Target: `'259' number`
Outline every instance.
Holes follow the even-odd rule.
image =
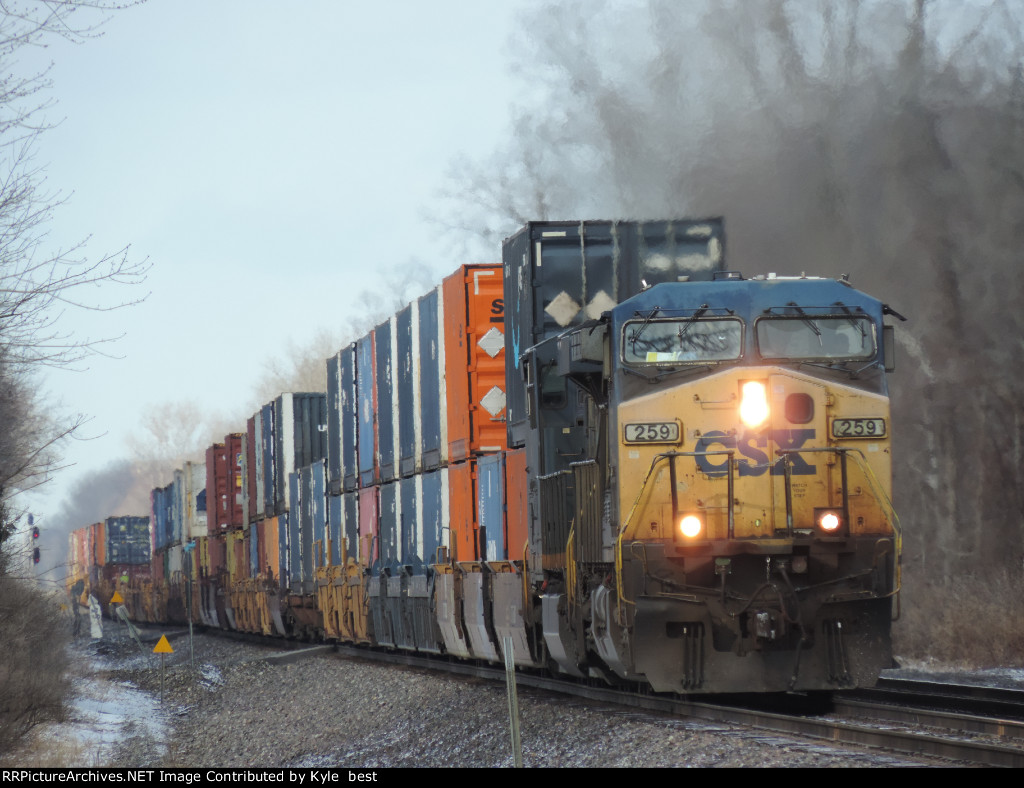
[[[680,428],[679,422],[671,422],[631,423],[625,424],[624,439],[626,443],[675,443],[679,442]]]

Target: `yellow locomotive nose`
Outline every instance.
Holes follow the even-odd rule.
[[[769,410],[765,384],[758,381],[748,381],[742,384],[742,395],[739,413],[741,420],[747,427],[754,428],[758,427],[766,421],[769,415]]]

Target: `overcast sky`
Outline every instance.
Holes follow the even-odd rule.
[[[86,434],[105,436],[68,449],[73,469],[64,473],[40,507],[53,511],[74,477],[124,454],[124,441],[146,409],[167,401],[198,400],[221,412],[235,412],[242,430],[252,389],[268,358],[312,337],[320,328],[343,326],[360,290],[374,287],[374,268],[417,260],[430,264],[440,277],[465,261],[452,258],[425,217],[451,163],[460,157],[486,155],[501,139],[518,86],[507,76],[507,49],[515,45],[517,17],[530,0],[483,3],[472,0],[378,0],[373,3],[319,0],[285,3],[262,0],[152,0],[116,14],[102,27],[102,37],[77,45],[58,42],[22,61],[26,70],[51,61],[56,128],[43,135],[36,162],[46,165],[47,185],[71,197],[53,218],[51,240],[66,245],[91,235],[87,251],[94,258],[130,243],[132,258],[152,261],[145,303],[124,311],[74,316],[79,337],[127,334],[112,349],[121,359],[93,358],[86,371],[52,373],[46,387],[69,410],[94,416]]]

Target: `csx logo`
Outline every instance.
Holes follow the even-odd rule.
[[[769,444],[773,444],[779,449],[798,449],[816,436],[816,429],[766,429],[755,432],[749,431],[740,436],[719,431],[705,433],[697,443],[696,453],[734,450],[745,458],[738,462],[738,476],[743,477],[760,476],[770,471],[773,476],[784,475],[785,471]],[[728,457],[722,453],[704,457],[699,454],[696,458],[699,470],[711,477],[725,477],[728,471]],[[807,463],[800,454],[789,454],[793,475],[812,475],[816,473],[816,466]]]

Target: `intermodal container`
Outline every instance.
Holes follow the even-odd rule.
[[[360,445],[359,428],[358,392],[356,375],[357,369],[357,348],[354,343],[339,351],[339,418],[340,424],[342,489],[347,492],[356,490],[359,485],[359,450]]]
[[[618,303],[640,292],[644,287],[667,281],[709,280],[724,267],[724,226],[721,219],[650,222],[534,222],[527,225],[503,243],[504,303],[508,309],[505,323],[507,332],[506,375],[508,380],[521,380],[520,355],[534,345],[586,320],[596,319]],[[522,446],[528,427],[525,392],[521,386],[510,387],[507,418],[511,445]]]
[[[89,525],[88,556],[88,565],[91,567],[101,567],[105,565],[107,560],[106,551],[106,545],[105,522],[100,522]]]
[[[446,404],[450,462],[461,461],[478,454],[499,451],[506,447],[504,415],[506,403],[504,313],[501,267],[496,265],[466,265],[445,279],[442,285],[444,321]]]
[[[327,398],[325,393],[284,393],[276,399],[274,405],[275,429],[274,444],[276,495],[274,512],[280,514],[291,509],[291,487],[288,481],[290,475],[300,468],[327,458]]]
[[[291,594],[302,594],[302,559],[301,552],[302,534],[302,520],[300,506],[296,505],[293,509],[287,510],[286,542],[283,546],[287,552],[288,574],[288,587]],[[292,472],[288,476],[289,497],[298,503],[300,495],[300,476],[298,472]]]
[[[150,563],[151,553],[150,518],[138,516],[108,517],[105,522],[106,562],[113,564],[129,564],[133,565]]]
[[[219,533],[229,529],[241,527],[245,524],[242,507],[243,457],[243,433],[234,433],[225,436],[224,443],[217,443],[207,449],[206,460],[206,487],[213,492],[208,494],[208,527],[211,534]]]
[[[360,488],[358,492],[359,553],[359,563],[366,567],[372,566],[378,559],[380,553],[378,542],[379,529],[378,514],[378,486]]]
[[[285,576],[285,571],[282,565],[279,535],[279,525],[281,518],[275,517],[265,519],[258,524],[261,532],[260,545],[262,552],[260,559],[262,568],[260,574],[264,575],[268,580],[275,580],[280,584],[281,578]]]
[[[275,511],[276,492],[275,481],[277,474],[276,466],[277,462],[275,434],[275,403],[271,402],[261,408],[260,415],[260,439],[262,450],[262,491],[263,509],[261,513],[265,516],[273,515]]]
[[[447,531],[450,522],[448,484],[448,468],[444,468],[428,472],[419,476],[421,486],[418,492],[421,523],[417,547],[419,555],[427,566],[439,562],[441,547],[447,547]]]
[[[277,517],[277,529],[279,562],[280,572],[278,576],[282,592],[289,592],[291,587],[291,580],[289,556],[290,513],[286,513]]]
[[[328,357],[326,361],[327,383],[327,429],[328,441],[327,456],[328,486],[330,494],[335,495],[339,493],[342,487],[341,429],[340,408],[340,353]]]
[[[158,550],[164,550],[175,541],[172,512],[173,506],[174,484],[163,487],[153,489],[151,495],[151,521],[153,537],[153,554]],[[177,541],[181,541],[179,536]]]
[[[327,521],[325,481],[325,464],[322,460],[299,469],[298,474],[299,549],[300,571],[303,593],[308,594],[315,592],[316,566],[323,564],[322,551],[326,543],[326,531]]]
[[[479,544],[483,549],[481,559],[489,561],[508,560],[504,529],[505,501],[505,480],[504,453],[498,453],[480,457],[477,462],[477,516]]]
[[[395,398],[395,369],[396,321],[394,317],[378,326],[374,330],[376,408],[377,448],[377,464],[380,482],[393,481],[397,476],[397,410]]]
[[[418,302],[414,301],[399,312],[394,320],[397,327],[395,393],[397,407],[399,463],[399,475],[406,477],[418,472],[422,469],[421,441],[420,437],[422,408],[421,399],[419,344],[418,340],[419,326]]]
[[[401,504],[399,494],[399,485],[395,483],[386,483],[379,486],[379,525],[378,538],[379,556],[372,566],[372,574],[379,575],[387,568],[394,577],[396,571],[401,564],[400,548],[401,542]]]
[[[420,404],[418,418],[420,426],[418,456],[423,470],[432,470],[448,463],[447,401],[445,375],[445,356],[442,288],[438,286],[417,301],[417,331]]]
[[[208,537],[206,541],[206,550],[205,561],[203,565],[204,570],[208,578],[218,578],[226,569],[226,558],[225,537],[222,535]]]
[[[478,545],[477,510],[475,490],[476,476],[476,460],[468,460],[464,462],[449,464],[448,469],[448,504],[450,520],[450,541],[449,548],[454,561],[477,561],[480,557]]]
[[[422,478],[418,475],[404,478],[398,481],[399,525],[397,532],[399,543],[398,563],[417,574],[425,572],[422,553],[423,541],[423,514],[420,497],[422,493]]]
[[[246,436],[244,448],[245,452],[243,483],[243,521],[247,523],[256,523],[260,518],[257,508],[257,451],[259,443],[257,439],[256,422],[256,416],[251,416],[246,423]]]
[[[316,577],[315,568],[331,563],[326,553],[329,543],[326,479],[326,460],[322,459],[310,464],[310,481],[309,492],[311,500],[310,506],[312,531],[312,563],[309,577],[310,585],[309,594],[314,591]]]
[[[175,470],[173,517],[180,521],[181,540],[188,541],[208,534],[208,516],[206,498],[203,494],[207,486],[207,466],[203,463],[194,463],[186,460],[181,469]]]
[[[227,503],[229,515],[229,522],[232,527],[242,527],[247,525],[242,509],[244,478],[244,462],[246,437],[244,433],[233,433],[225,436],[225,445],[227,453],[229,476],[229,499]]]
[[[528,517],[527,453],[525,449],[518,449],[507,452],[505,456],[506,486],[506,514],[505,519],[507,555],[508,559],[516,561],[525,560],[527,547],[529,522]]]
[[[368,487],[380,479],[377,467],[377,433],[375,425],[376,417],[376,389],[374,379],[375,356],[374,349],[374,333],[372,332],[356,341],[356,372],[358,435],[358,463],[360,487]]]
[[[261,570],[260,555],[260,536],[258,527],[255,523],[245,527],[248,532],[249,558],[249,577],[254,578],[258,576]]]
[[[344,536],[344,501],[342,495],[329,495],[327,501],[328,534],[330,542],[329,549],[325,549],[325,556],[329,564],[333,566],[342,565],[342,554],[346,547],[342,543]]]
[[[356,492],[347,492],[342,495],[344,539],[343,541],[345,550],[343,557],[345,562],[350,559],[354,561],[360,561],[359,512],[359,502],[360,494]]]

